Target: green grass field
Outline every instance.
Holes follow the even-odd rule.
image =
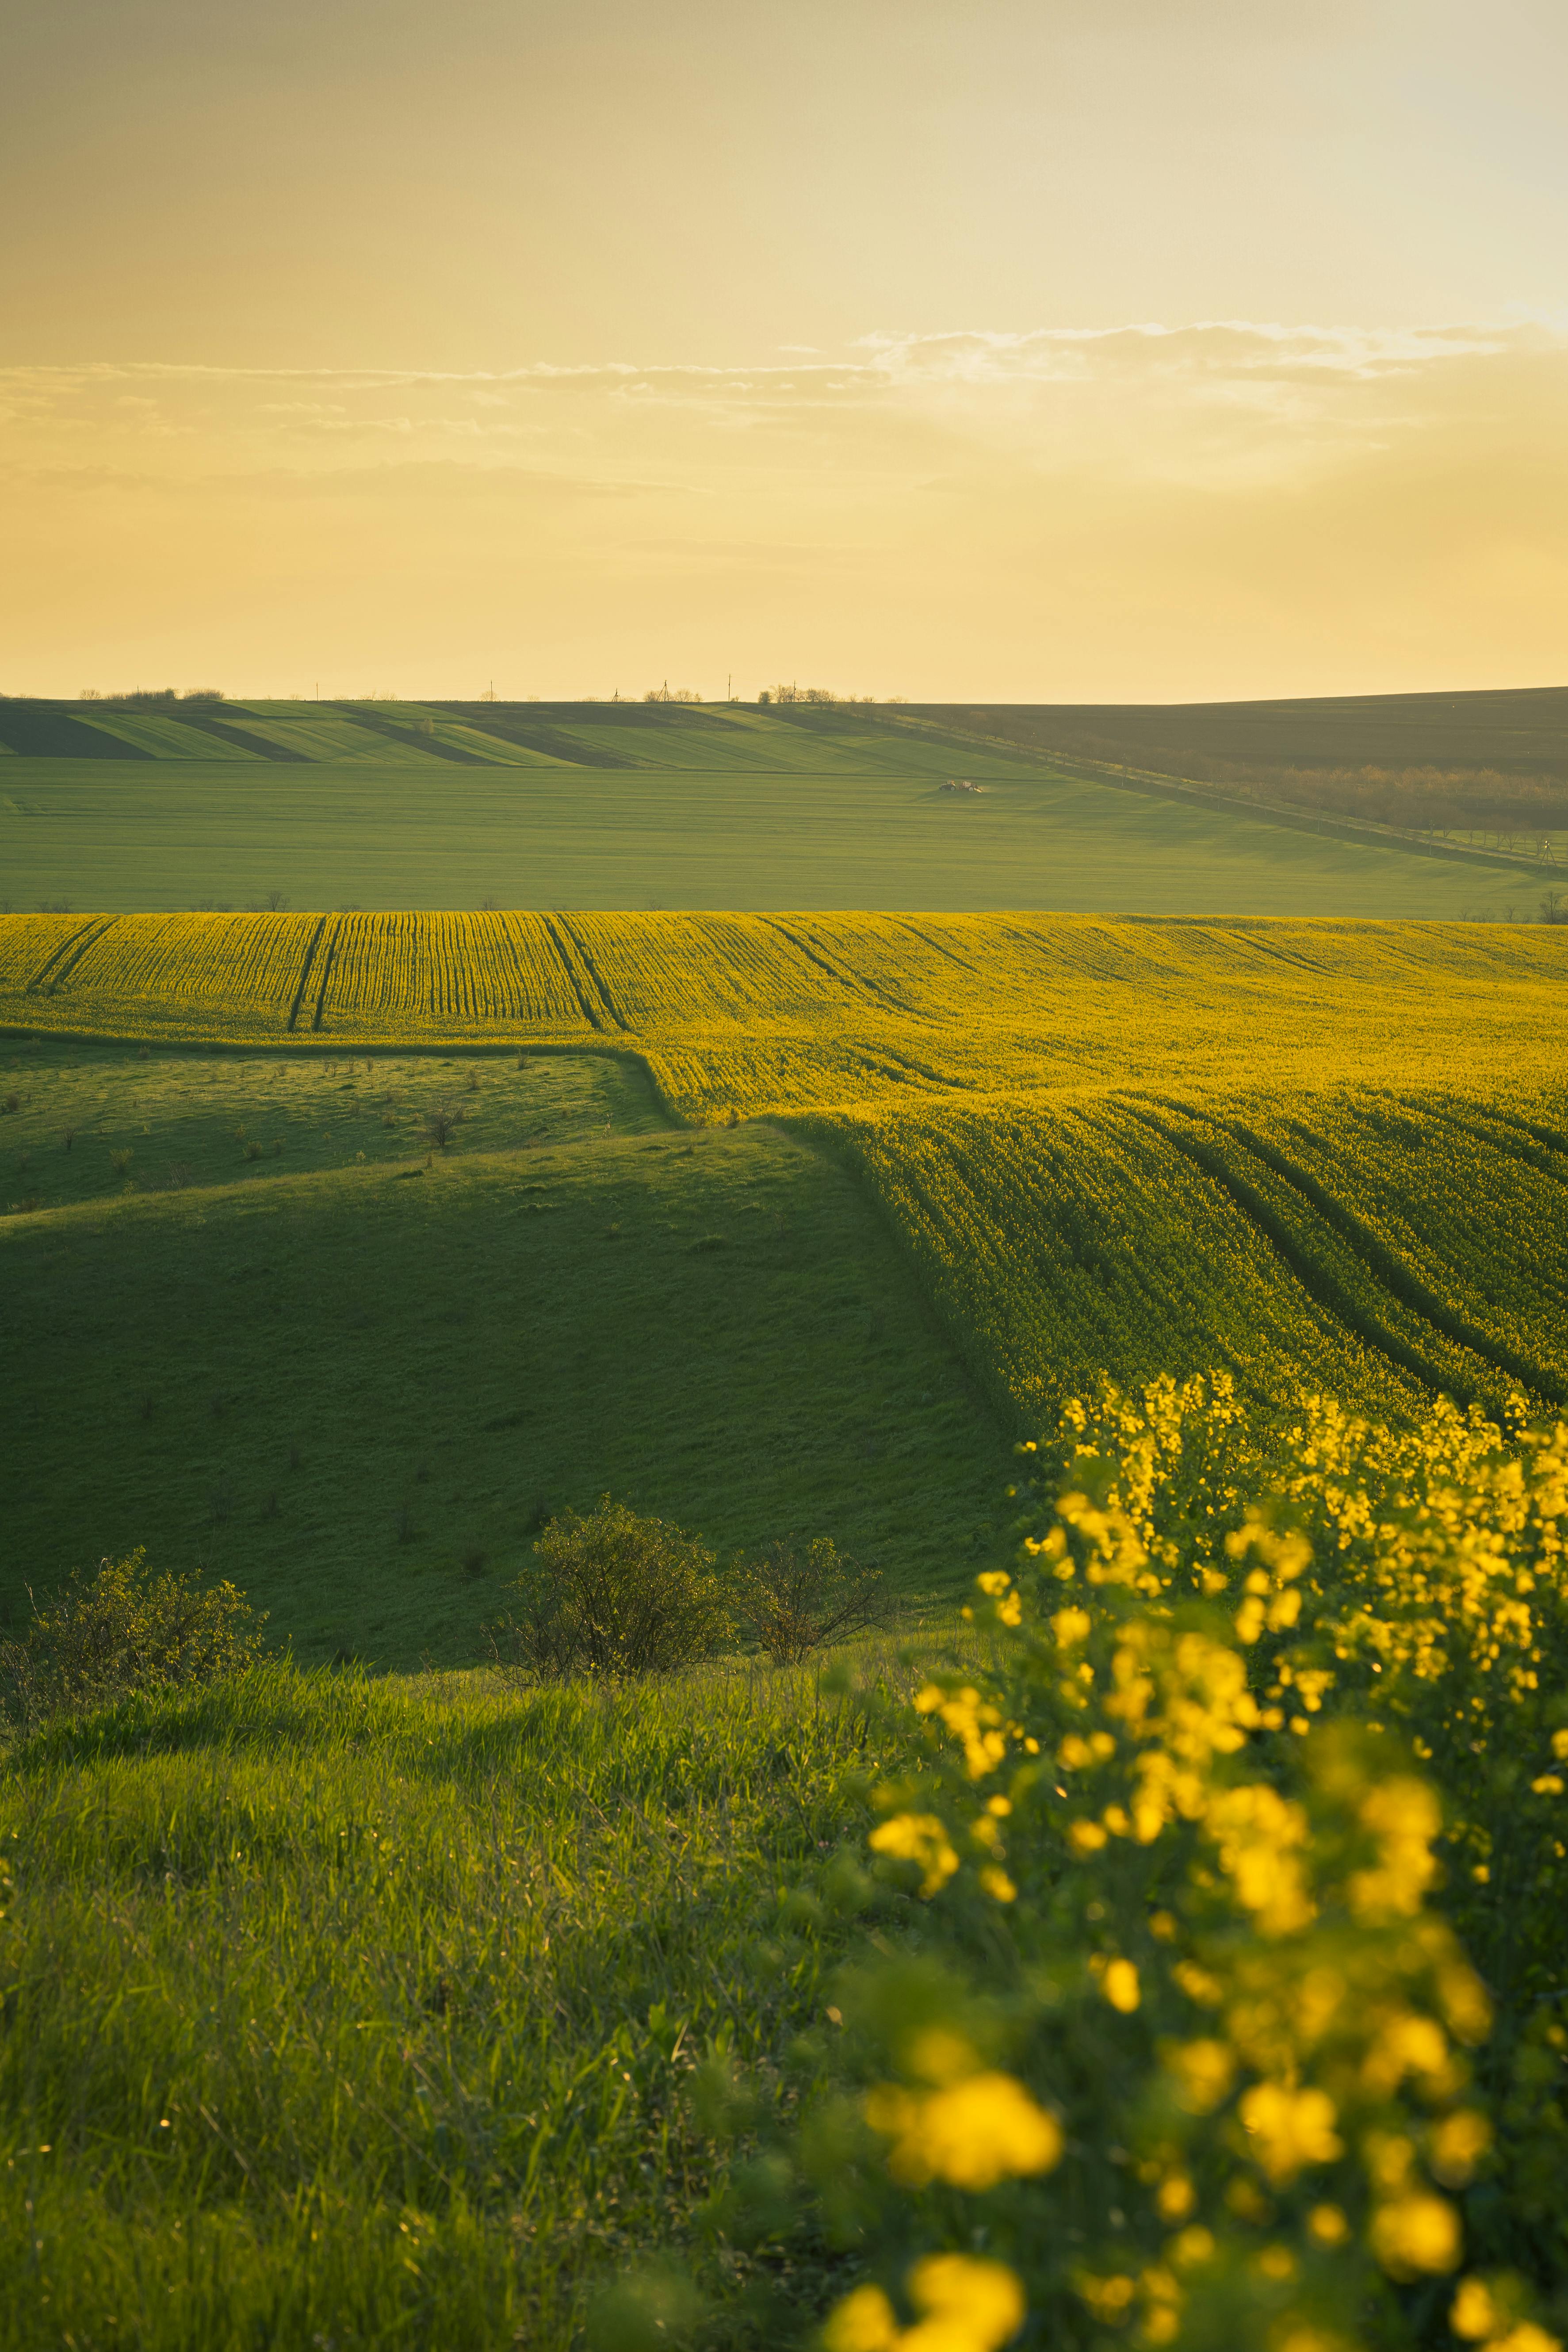
[[[0,1924],[7,2030],[0,2039],[0,2338],[11,2352],[131,2344],[158,2352],[429,2345],[458,2352],[578,2344],[585,2291],[649,2245],[690,2241],[693,2211],[712,2186],[712,2147],[685,2100],[693,2064],[715,2049],[806,2084],[820,2072],[823,1984],[850,1923],[788,1917],[789,1886],[861,1817],[848,1777],[868,1760],[857,1713],[821,1701],[813,1674],[712,1673],[623,1696],[518,1692],[480,1677],[363,1679],[270,1670],[224,1694],[124,1711],[87,1738],[37,1744],[0,1772],[0,1846],[23,1894]],[[777,2344],[796,2331],[787,2315],[747,2324],[747,2292],[791,2285],[806,2311],[824,2289],[802,2258],[730,2270],[734,2343]]]
[[[53,1043],[0,1058],[0,1079],[20,1102],[0,1128],[9,1168],[49,1205],[0,1220],[7,1330],[1,1409],[14,1437],[0,1480],[0,1610],[15,1623],[28,1584],[47,1591],[74,1566],[144,1543],[160,1562],[207,1564],[273,1612],[273,1633],[309,1660],[347,1653],[383,1665],[472,1662],[542,1520],[606,1492],[696,1528],[723,1553],[795,1530],[884,1563],[911,1602],[952,1590],[991,1547],[1007,1456],[1003,1439],[866,1196],[847,1171],[766,1125],[685,1135],[670,1127],[636,1071],[603,1057],[320,1061],[138,1054]],[[420,1122],[430,1104],[454,1106],[460,1119],[448,1150],[432,1149]]]
[[[1543,884],[1534,872],[1483,857],[1442,861],[1370,837],[1351,839],[1111,785],[1040,750],[989,743],[924,717],[857,709],[782,712],[653,706],[224,706],[218,717],[0,703],[0,835],[4,896],[17,908],[59,904],[107,910],[255,904],[279,890],[295,906],[369,908],[1042,908],[1168,914],[1533,919]],[[942,789],[955,777],[980,784],[973,795]]]

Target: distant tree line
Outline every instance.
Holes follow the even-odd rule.
[[[171,686],[161,689],[141,688],[112,692],[106,695],[97,688],[86,688],[79,690],[78,699],[81,701],[100,701],[117,705],[163,706],[179,701],[207,704],[221,703],[226,699],[224,690],[210,687],[186,688],[177,693]]]

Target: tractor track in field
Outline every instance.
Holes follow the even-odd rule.
[[[295,1033],[299,1014],[320,941],[329,919],[325,914],[320,918],[306,951],[286,1024],[288,1033]]]

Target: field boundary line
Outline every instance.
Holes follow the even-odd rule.
[[[876,1220],[911,1274],[923,1308],[971,1386],[975,1399],[1003,1435],[1017,1438],[1041,1434],[1030,1410],[1008,1385],[999,1360],[987,1349],[979,1328],[962,1320],[942,1298],[938,1279],[940,1265],[931,1248],[897,1217],[859,1145],[856,1121],[863,1116],[851,1109],[841,1111],[768,1112],[764,1119],[843,1169],[869,1204]],[[931,1192],[917,1170],[906,1163],[902,1177],[935,1224]]]

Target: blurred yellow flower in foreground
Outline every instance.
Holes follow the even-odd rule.
[[[871,1832],[868,1843],[872,1851],[889,1857],[915,1862],[922,1870],[921,1895],[929,1899],[957,1871],[960,1863],[942,1822],[937,1816],[903,1813],[892,1817]]]
[[[1458,2213],[1447,2200],[1434,2194],[1416,2192],[1380,2207],[1373,2214],[1371,2231],[1372,2249],[1385,2270],[1397,2278],[1409,2279],[1424,2273],[1439,2274],[1456,2268],[1461,2254],[1461,2237]]]
[[[1004,2178],[1044,2173],[1059,2162],[1064,2140],[1058,2126],[1012,2076],[994,2072],[973,2075],[929,2095],[914,2094],[894,2085],[878,2085],[867,2096],[865,2113],[872,2127],[893,2143],[889,2155],[889,2172],[902,2185],[921,2187],[935,2178],[969,2190],[985,2190]]]
[[[1141,1987],[1136,1967],[1125,1958],[1114,1958],[1105,1967],[1101,1981],[1105,1998],[1113,2008],[1123,2013],[1131,2013],[1140,2007]]]
[[[1026,2313],[1024,2294],[1016,2276],[1003,2265],[952,2253],[929,2255],[913,2268],[909,2282],[911,2298],[925,2315],[908,2330],[900,2330],[890,2301],[881,2289],[870,2284],[857,2289],[837,2306],[823,2332],[826,2352],[995,2352],[1018,2330]]]
[[[1259,2164],[1271,2181],[1281,2184],[1293,2179],[1304,2167],[1334,2161],[1343,2151],[1343,2145],[1335,2131],[1336,2109],[1328,2094],[1317,2088],[1289,2089],[1278,2084],[1263,2083],[1251,2087],[1239,2102],[1239,2112]]]

